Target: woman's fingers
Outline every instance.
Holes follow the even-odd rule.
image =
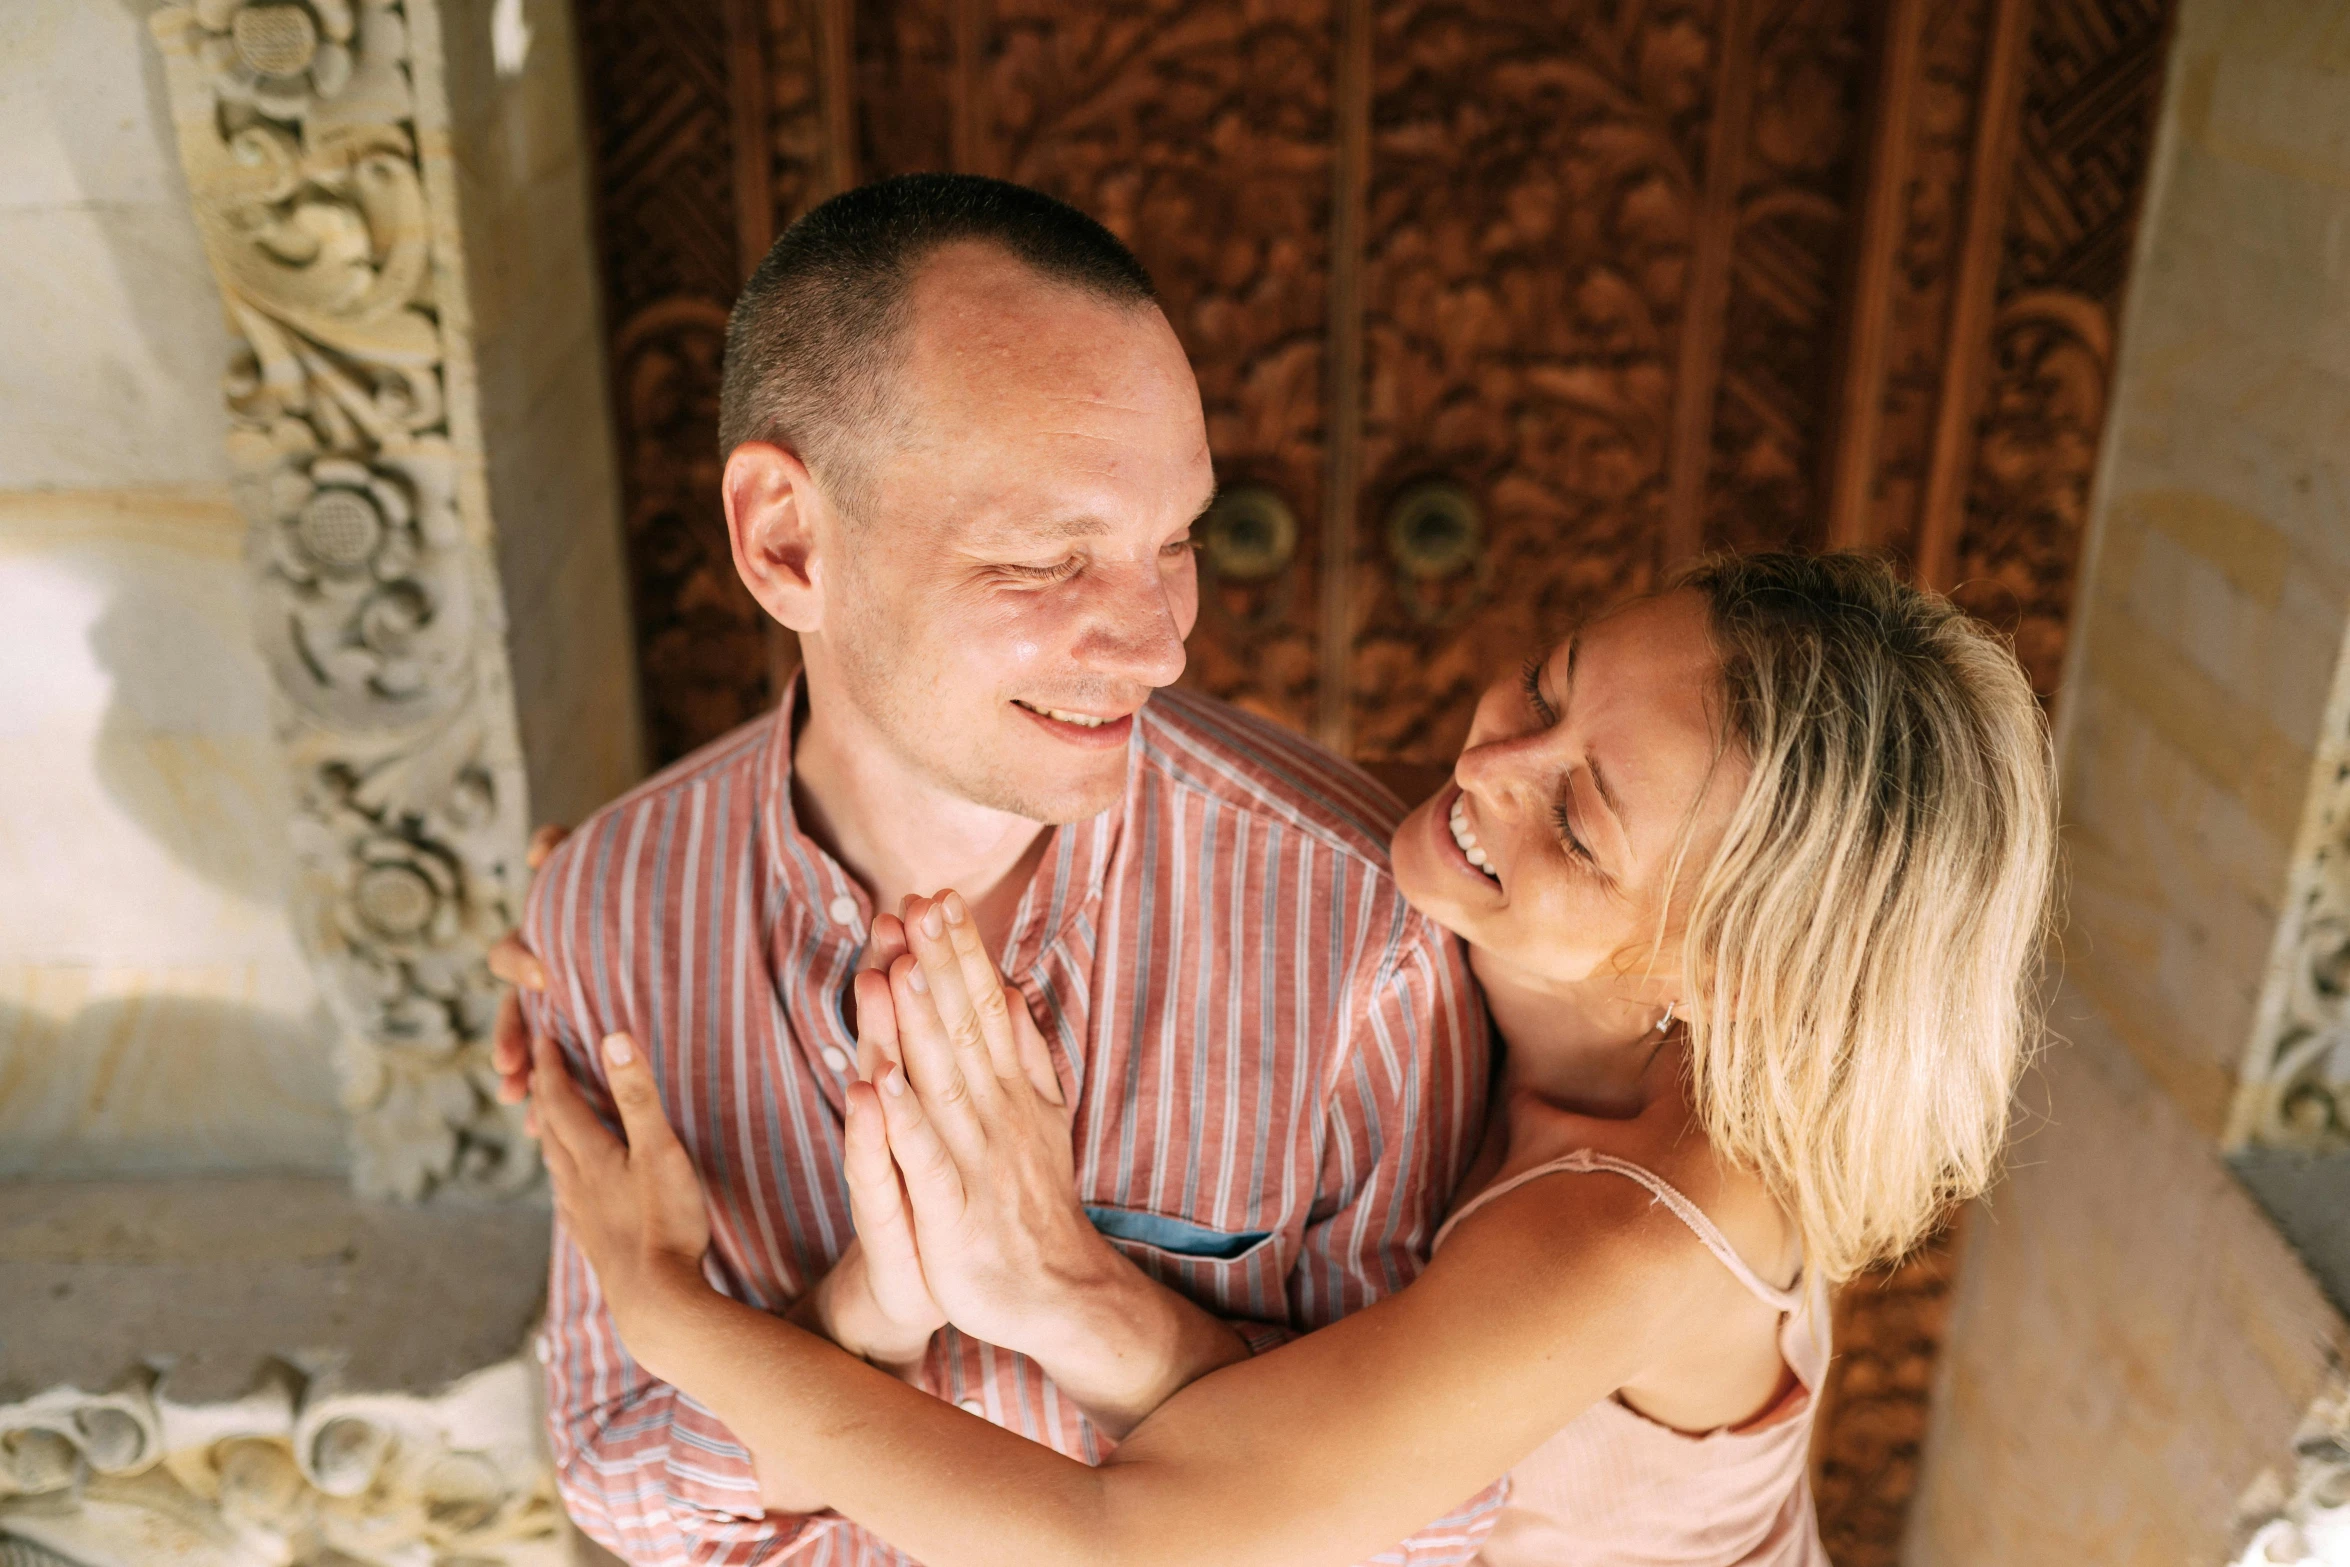
[[[516,931],[508,931],[493,944],[487,955],[487,965],[494,977],[510,985],[534,991],[544,991],[548,982],[545,969]]]
[[[1002,997],[1015,1033],[1021,1070],[1038,1095],[1055,1107],[1066,1108],[1065,1095],[1051,1051],[1023,996],[1017,989],[1006,983],[1001,986]]]
[[[543,1143],[558,1145],[575,1164],[591,1169],[622,1155],[622,1147],[587,1105],[551,1041],[541,1038],[534,1043],[535,1063],[531,1081],[532,1097]]]
[[[534,871],[540,867],[548,857],[570,834],[569,827],[558,824],[547,824],[535,829],[526,847],[526,867]]]
[[[516,991],[508,990],[499,999],[493,1024],[492,1065],[499,1082],[496,1097],[501,1104],[519,1103],[527,1096],[531,1049],[530,1031]]]
[[[617,1032],[605,1037],[602,1048],[608,1086],[621,1119],[631,1159],[657,1152],[676,1143],[676,1135],[669,1124],[656,1087],[640,1051],[629,1034]]]
[[[532,1044],[518,992],[524,989],[543,992],[548,981],[544,968],[515,932],[508,932],[492,945],[486,959],[492,975],[511,987],[499,999],[493,1026],[492,1065],[499,1080],[497,1099],[502,1103],[517,1103],[526,1096]]]
[[[965,1197],[959,1168],[917,1092],[911,1090],[904,1067],[892,1067],[879,1084],[878,1100],[883,1112],[891,1155],[903,1180],[904,1192],[917,1230],[953,1224],[960,1216]]]

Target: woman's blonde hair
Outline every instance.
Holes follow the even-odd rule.
[[[2048,921],[2055,855],[2053,766],[2044,715],[2009,647],[1942,597],[1904,585],[1883,562],[1862,555],[1759,554],[1701,560],[1674,581],[1705,598],[1722,665],[1723,743],[1752,765],[1719,847],[1698,877],[1681,925],[1695,1107],[1716,1148],[1761,1175],[1799,1226],[1809,1267],[1833,1281],[1909,1250],[1952,1202],[1980,1193],[1994,1176],[2015,1085],[2035,1030],[2036,969]]]

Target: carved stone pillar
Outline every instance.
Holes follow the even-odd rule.
[[[2350,637],[2346,637],[2316,750],[2273,957],[2239,1083],[2230,1126],[2230,1143],[2237,1148],[2256,1146],[2310,1154],[2350,1154]]]
[[[2337,1376],[2329,1389],[2314,1401],[2293,1441],[2294,1456],[2289,1465],[2264,1472],[2243,1499],[2241,1524],[2250,1534],[2232,1567],[2337,1567],[2350,1562],[2350,1376]]]
[[[292,913],[339,1023],[341,1081],[354,1121],[355,1183],[364,1194],[414,1199],[443,1184],[510,1194],[535,1180],[535,1155],[514,1112],[494,1102],[484,1054],[494,999],[482,952],[519,911],[527,807],[498,586],[448,124],[438,9],[433,0],[197,0],[152,18],[198,224],[241,349],[225,375],[238,503],[247,520],[257,634],[274,678],[277,719],[295,784],[299,877]]]

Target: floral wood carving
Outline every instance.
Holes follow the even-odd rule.
[[[183,1567],[281,1567],[290,1562],[393,1564],[465,1563],[491,1567],[568,1567],[573,1555],[537,1430],[534,1368],[517,1359],[472,1374],[436,1398],[358,1393],[281,1365],[269,1366],[247,1396],[219,1403],[181,1404],[151,1372],[101,1394],[63,1386],[0,1409],[0,1565],[170,1561]]]
[[[1754,101],[1738,199],[1704,528],[1708,547],[1754,549],[1814,545],[1819,541],[1819,464],[1829,411],[1836,290],[1847,247],[1851,186],[1863,129],[1862,86],[1868,11],[1854,0],[1802,0],[1765,8],[1753,42]]]
[[[606,320],[612,322],[615,408],[632,598],[651,756],[664,765],[756,716],[772,703],[771,624],[734,571],[720,500],[717,416],[726,314],[764,241],[828,192],[827,92],[817,31],[821,0],[767,0],[759,6],[661,0],[582,0],[580,33],[595,152]],[[737,139],[750,126],[765,126],[763,148],[747,159]]]
[[[1365,363],[1365,506],[1350,545],[1359,584],[1351,701],[1358,756],[1435,762],[1454,754],[1481,683],[1582,616],[1652,581],[1664,524],[1666,460],[1721,46],[1718,7],[1593,4],[1554,9],[1464,0],[1396,0],[1376,8]],[[1763,29],[1755,141],[1770,150],[1741,205],[1740,276],[1785,280],[1767,243],[1789,229],[1778,213],[1826,214],[1824,233],[1785,240],[1799,276],[1822,271],[1816,253],[1835,244],[1835,200],[1773,195],[1800,175],[1826,185],[1842,162],[1848,17],[1824,0],[1772,9]],[[1448,583],[1405,582],[1389,538],[1394,506],[1430,479],[1460,485],[1484,515],[1482,555]],[[1792,303],[1748,285],[1741,297],[1767,305],[1733,317],[1731,364],[1743,366],[1825,309],[1816,284]],[[1743,486],[1802,463],[1795,453],[1725,465]],[[1733,421],[1716,421],[1716,446],[1757,440]],[[1814,376],[1798,367],[1787,395],[1808,396]],[[1747,394],[1744,380],[1722,391],[1723,410]]]
[[[875,180],[902,174],[956,169],[954,117],[963,92],[953,0],[860,0],[856,6],[855,37],[857,163],[860,179]]]
[[[236,498],[248,524],[258,638],[273,676],[279,731],[296,778],[297,924],[341,1029],[341,1084],[356,1121],[355,1180],[367,1193],[414,1198],[443,1183],[502,1193],[530,1184],[538,1166],[515,1114],[494,1101],[485,1048],[494,995],[481,955],[518,908],[524,804],[471,394],[471,365],[444,309],[463,289],[445,170],[418,155],[435,122],[437,22],[426,0],[206,0],[155,15],[183,159],[208,256],[243,344],[226,377]]]
[[[2014,632],[2019,654],[2042,696],[2053,695],[2059,675],[2095,460],[2107,406],[2113,347],[2161,87],[2173,0],[2038,0],[2034,18],[1994,336],[1992,373],[1978,431],[1978,456],[1959,543],[1956,596],[1970,611]]]
[[[1949,381],[1949,331],[1971,193],[1980,174],[1972,164],[1983,115],[1999,107],[1984,101],[1996,0],[1948,0],[1923,7],[1918,69],[1905,94],[1906,177],[1887,326],[1888,344],[1881,382],[1881,411],[1867,533],[1872,542],[1900,557],[1913,559],[1944,385]]]

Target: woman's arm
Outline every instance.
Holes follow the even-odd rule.
[[[1727,1309],[1720,1270],[1681,1226],[1627,1182],[1539,1181],[1480,1210],[1414,1285],[1365,1311],[1268,1354],[1208,1375],[1167,1402],[1100,1468],[1089,1468],[914,1390],[785,1323],[710,1292],[677,1215],[678,1155],[642,1066],[615,1062],[611,1075],[631,1144],[624,1151],[559,1081],[535,1080],[564,1222],[589,1250],[632,1355],[709,1407],[752,1451],[805,1477],[842,1512],[933,1567],[1252,1564],[1350,1563],[1381,1549],[1490,1483],[1567,1421],[1636,1376],[1699,1323]],[[877,1113],[869,1084],[854,1087],[860,1112]]]

